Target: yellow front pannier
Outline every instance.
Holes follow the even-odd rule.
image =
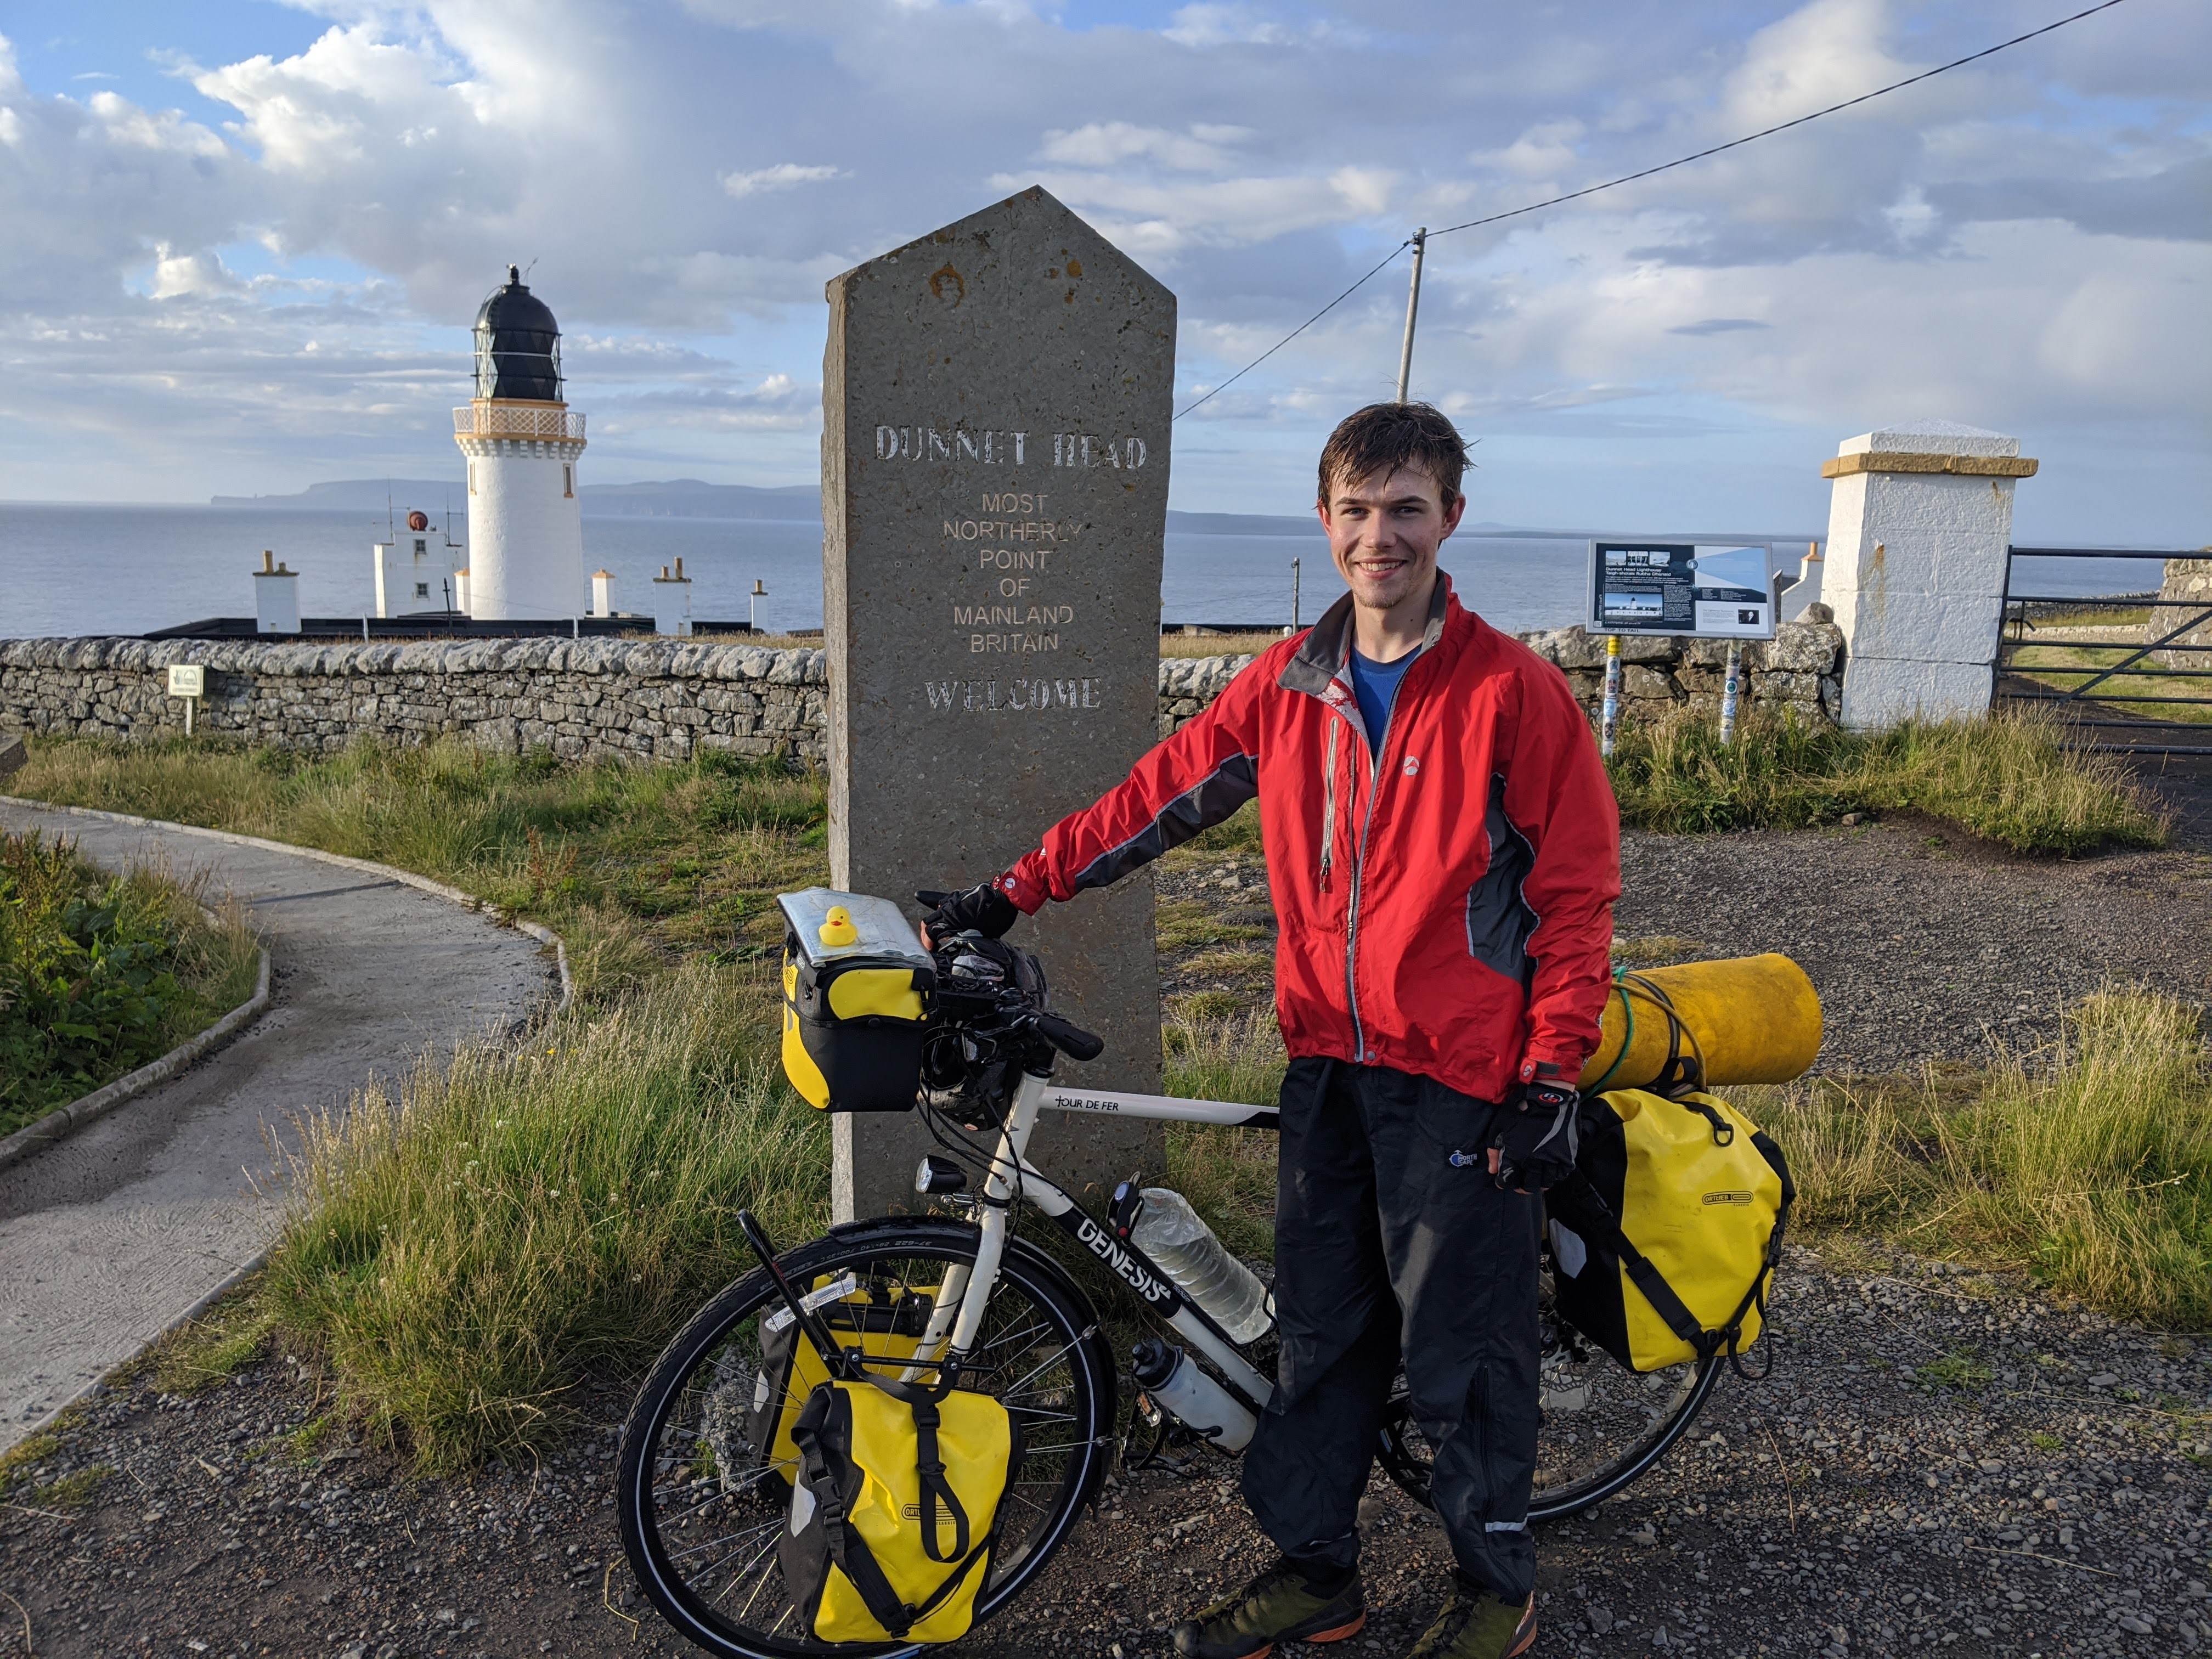
[[[1784,1227],[1795,1191],[1780,1148],[1736,1109],[1714,1096],[1692,1092],[1675,1099],[1640,1090],[1622,1090],[1589,1103],[1583,1119],[1579,1177],[1547,1193],[1556,1305],[1562,1316],[1631,1370],[1646,1373],[1723,1351],[1733,1353],[1750,1346],[1760,1334],[1765,1285],[1779,1259]]]
[[[750,1438],[768,1468],[788,1483],[795,1480],[799,1455],[792,1438],[792,1423],[817,1386],[830,1380],[828,1369],[787,1311],[780,1309],[763,1316],[760,1338],[761,1359],[752,1403]],[[810,1292],[808,1301],[824,1294],[836,1297],[815,1311],[842,1347],[875,1360],[908,1361],[919,1352],[935,1306],[936,1286],[919,1287],[848,1276]]]
[[[777,1540],[779,1560],[803,1634],[825,1643],[950,1642],[966,1633],[973,1622],[974,1604],[989,1574],[1001,1503],[1024,1453],[1020,1432],[1006,1408],[988,1395],[873,1378],[824,1382],[814,1389],[792,1427],[800,1459],[788,1519]]]
[[[819,888],[777,896],[787,927],[783,975],[782,1063],[789,1081],[808,1103],[831,1112],[904,1111],[915,1107],[919,1083],[925,1025],[934,987],[934,965],[911,923],[890,900]]]

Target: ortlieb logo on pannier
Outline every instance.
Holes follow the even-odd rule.
[[[1692,1092],[1678,1097],[1627,1089],[1585,1101],[1577,1175],[1547,1192],[1556,1303],[1561,1316],[1626,1367],[1644,1373],[1718,1352],[1736,1352],[1755,1342],[1761,1328],[1765,1285],[1779,1258],[1784,1222],[1795,1192],[1779,1146],[1735,1108],[1711,1095]]]
[[[871,1376],[864,1382],[828,1381],[815,1387],[789,1431],[799,1459],[787,1525],[778,1538],[779,1561],[804,1633],[826,1643],[950,1642],[972,1625],[974,1604],[989,1574],[1003,1496],[1024,1454],[1020,1431],[1004,1406],[987,1395]]]

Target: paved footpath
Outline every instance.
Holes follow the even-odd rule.
[[[556,988],[552,956],[537,941],[446,898],[303,853],[242,845],[203,832],[0,803],[0,829],[72,836],[88,857],[111,869],[156,861],[179,878],[209,870],[212,894],[229,893],[247,906],[271,956],[272,997],[266,1012],[212,1056],[112,1111],[78,1133],[0,1172],[0,1449],[5,1449],[223,1282],[263,1249],[278,1213],[271,1150],[296,1115],[336,1107],[372,1075],[396,1077],[427,1049],[507,1027]]]

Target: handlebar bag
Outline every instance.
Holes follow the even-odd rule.
[[[1780,1258],[1784,1224],[1795,1192],[1781,1149],[1742,1113],[1717,1097],[1692,1091],[1676,1098],[1642,1090],[1623,1090],[1584,1101],[1577,1174],[1547,1192],[1556,1307],[1560,1315],[1631,1370],[1647,1373],[1723,1352],[1734,1355],[1755,1342],[1762,1328],[1765,1286]]]
[[[935,966],[907,918],[888,900],[817,888],[777,896],[787,925],[783,973],[782,1065],[794,1089],[812,1106],[832,1112],[884,1112],[909,1110],[915,1105],[926,1022],[935,985]]]
[[[777,1538],[779,1560],[802,1632],[827,1643],[949,1643],[967,1632],[993,1557],[1003,1497],[1024,1454],[1019,1429],[1004,1406],[987,1395],[872,1378],[865,1382],[829,1381],[816,1387],[791,1428],[800,1459],[787,1524]]]
[[[759,1340],[761,1363],[751,1398],[747,1437],[763,1466],[789,1486],[796,1481],[799,1455],[792,1437],[792,1423],[817,1388],[829,1380],[828,1369],[787,1310],[763,1315]],[[856,1288],[815,1310],[842,1346],[870,1358],[909,1361],[920,1348],[935,1305],[936,1286],[912,1287],[875,1281]]]

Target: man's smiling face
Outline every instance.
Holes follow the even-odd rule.
[[[1329,497],[1320,505],[1320,516],[1329,538],[1334,564],[1361,608],[1387,611],[1413,599],[1425,599],[1431,586],[1440,544],[1457,526],[1467,503],[1463,494],[1445,507],[1437,482],[1425,471],[1405,467],[1384,476],[1354,481],[1340,477],[1333,482]]]

